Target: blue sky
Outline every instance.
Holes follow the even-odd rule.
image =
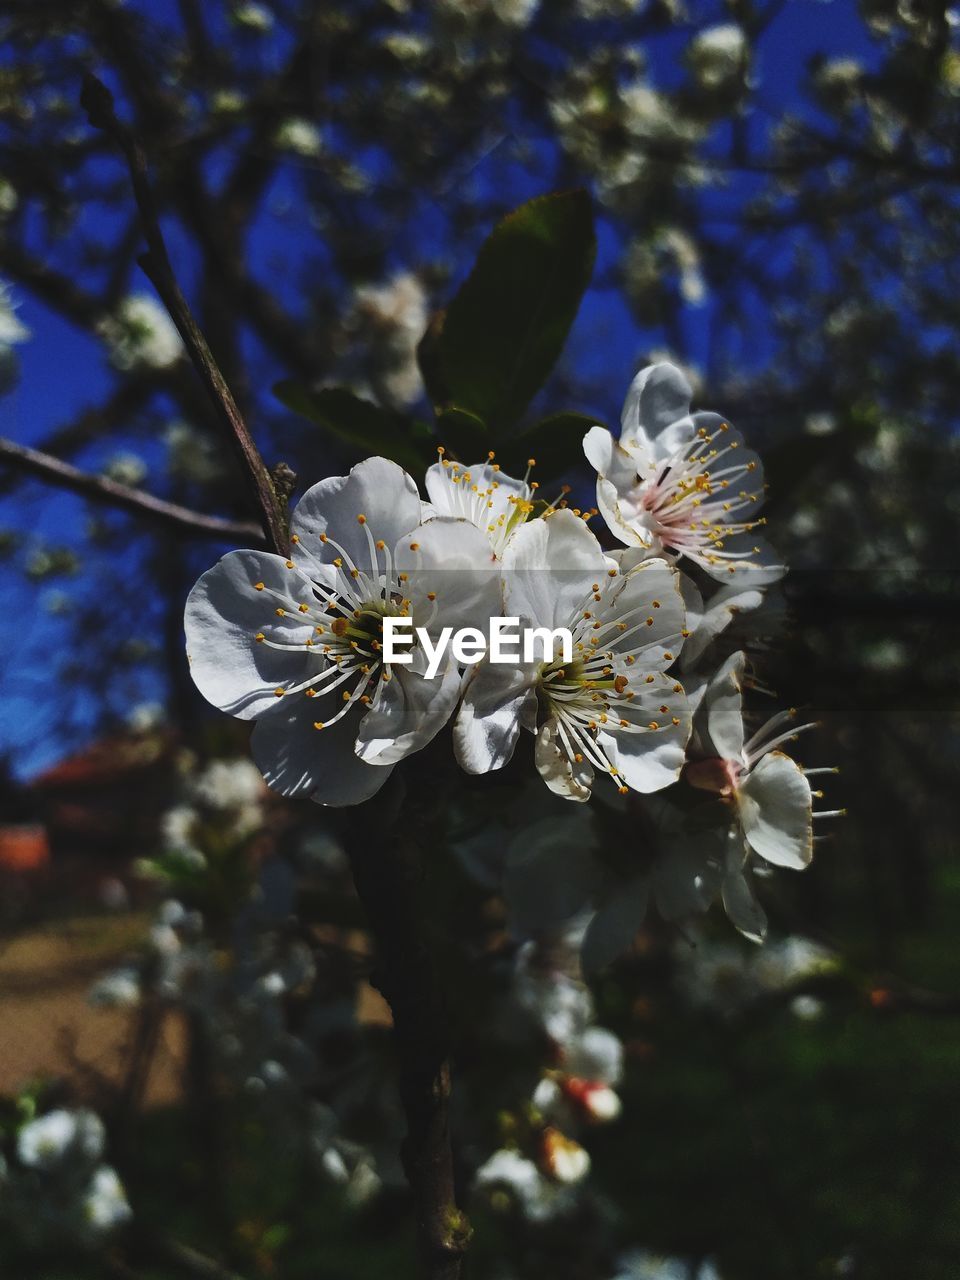
[[[92,730],[98,706],[94,694],[83,699],[72,734],[67,741],[56,731],[65,693],[50,678],[52,659],[70,651],[72,620],[48,613],[51,588],[38,588],[8,570],[5,574],[5,609],[0,617],[0,643],[4,652],[4,695],[0,708],[0,754],[10,753],[21,777],[37,773]],[[0,401],[0,435],[38,445],[55,429],[104,397],[114,381],[102,347],[21,289],[15,291],[21,320],[31,329],[32,339],[19,348],[20,384]],[[760,42],[758,70],[764,99],[775,114],[800,105],[799,87],[808,58],[814,53],[854,55],[869,64],[877,55],[850,0],[791,0]],[[639,353],[652,337],[639,331],[621,295],[597,288],[588,294],[569,343],[568,356],[574,367],[609,388],[600,404],[580,405],[608,418],[614,415]],[[80,500],[30,480],[5,502],[0,527],[22,529],[29,545],[81,541],[89,510]],[[269,213],[258,222],[250,241],[250,261],[255,275],[272,281],[283,297],[288,286],[273,260],[280,242],[288,271],[295,277],[301,257],[319,261],[320,244],[307,226],[285,220],[281,228]],[[479,162],[467,178],[481,189],[496,190],[505,210],[543,190],[551,169],[551,153],[540,148],[534,168],[525,170],[494,151]],[[447,238],[442,206],[399,233],[390,254],[394,266],[417,265],[441,249],[450,255],[461,275],[469,269],[472,246],[452,245]],[[686,358],[697,362],[714,318],[709,305],[686,310],[683,333]],[[653,78],[666,85],[674,75],[685,36],[664,39],[652,54]],[[621,242],[609,225],[600,224],[598,274],[620,254]],[[96,467],[130,443],[121,435],[80,455],[83,466]],[[296,200],[296,171],[281,168],[268,204]],[[120,538],[117,562],[121,577],[135,578],[136,564],[121,548],[127,517],[113,517]],[[753,179],[741,177],[715,198],[724,208],[745,196]],[[189,288],[189,259],[181,239],[171,227],[171,247]],[[100,209],[85,214],[98,234],[107,238],[113,229]],[[288,372],[267,360],[257,372],[266,385]],[[133,693],[137,701],[163,699],[164,689],[146,687]],[[188,552],[200,565],[216,551],[207,544]],[[151,292],[143,277],[130,280],[132,291]],[[147,461],[160,450],[147,446]],[[168,10],[151,6],[154,17]],[[122,703],[125,685],[116,692]]]

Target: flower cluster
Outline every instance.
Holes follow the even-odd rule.
[[[762,937],[765,922],[748,881],[748,863],[755,855],[776,867],[802,868],[811,860],[813,795],[807,773],[779,749],[800,732],[792,711],[782,712],[751,736],[744,727],[743,693],[750,680],[746,655],[737,649],[713,671],[707,657],[738,615],[760,611],[765,591],[785,570],[759,534],[764,488],[761,462],[723,416],[690,410],[691,389],[681,370],[662,362],[640,372],[627,395],[619,440],[598,425],[585,435],[584,453],[597,472],[595,510],[539,501],[533,481],[505,476],[494,459],[468,466],[442,456],[425,476],[425,500],[406,471],[384,458],[372,458],[309,489],[292,514],[289,556],[235,550],[200,578],[186,604],[186,634],[193,678],[210,703],[240,718],[253,720],[252,753],[268,784],[285,796],[308,796],[328,806],[354,805],[376,794],[398,762],[424,747],[452,720],[455,758],[466,773],[487,774],[511,760],[523,729],[534,734],[534,766],[550,791],[568,800],[586,802],[606,777],[606,801],[665,793],[645,817],[666,855],[653,863],[675,871],[693,795],[711,797],[695,823],[697,857],[679,856],[684,889],[670,883],[658,897],[674,898],[673,916],[704,907],[719,894],[735,924],[749,936]],[[542,638],[542,649],[503,661],[487,642],[498,617]],[[446,642],[457,628],[476,640],[471,660]],[[633,876],[633,898],[645,908],[651,864]],[[399,657],[391,641],[402,620],[409,646]],[[613,911],[624,917],[620,884]],[[607,529],[589,527],[599,513]]]
[[[91,1110],[59,1108],[37,1115],[35,1099],[26,1094],[17,1102],[24,1119],[17,1129],[9,1162],[0,1151],[0,1220],[6,1230],[32,1244],[53,1239],[89,1248],[131,1218],[131,1211],[122,1183],[113,1167],[103,1162],[106,1143],[105,1127],[98,1116]]]
[[[621,1112],[620,1099],[614,1088],[623,1076],[623,1045],[614,1033],[594,1024],[593,999],[579,975],[578,954],[579,937],[575,928],[553,935],[549,941],[526,944],[518,953],[514,979],[514,1000],[541,1032],[548,1060],[526,1104],[499,1116],[504,1143],[476,1170],[475,1187],[487,1195],[495,1208],[511,1207],[532,1223],[543,1222],[574,1211],[578,1203],[578,1187],[590,1172],[590,1155],[577,1139],[584,1130],[615,1120]]]

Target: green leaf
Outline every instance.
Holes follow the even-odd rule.
[[[578,190],[535,198],[504,218],[483,244],[472,272],[445,312],[434,318],[417,352],[426,387],[439,413],[453,404],[485,421],[496,439],[514,425],[551,371],[561,351],[591,276],[596,248],[590,199],[585,191]]]
[[[598,424],[598,419],[582,413],[570,411],[551,415],[539,421],[521,435],[497,448],[497,459],[508,474],[522,474],[530,458],[536,459],[534,478],[540,481],[557,477],[583,464],[584,458],[582,447],[583,438],[590,428]]]
[[[355,447],[360,456],[375,454],[386,457],[409,469],[418,471],[433,453],[422,427],[404,414],[385,409],[356,396],[347,389],[334,387],[314,390],[294,380],[284,380],[274,386],[274,394],[286,407],[315,423],[335,437]]]

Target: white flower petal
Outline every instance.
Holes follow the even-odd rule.
[[[412,602],[411,611],[415,626],[425,626],[433,636],[445,625],[457,629],[470,626],[480,629],[486,636],[491,617],[501,613],[500,571],[487,539],[477,527],[465,519],[439,517],[428,521],[398,543],[393,554],[397,570],[408,573],[406,588]]]
[[[773,865],[803,870],[812,860],[812,797],[810,785],[801,768],[789,757],[778,751],[771,751],[760,760],[742,782],[738,794],[741,822],[745,836],[752,849]]]
[[[741,651],[728,658],[707,685],[699,707],[697,727],[703,755],[741,762],[743,757],[744,731],[742,711],[742,696],[745,656]]]
[[[763,586],[752,574],[748,575],[734,575],[734,580],[715,591],[706,602],[690,579],[681,574],[681,589],[686,607],[686,626],[690,634],[686,639],[680,665],[686,670],[694,664],[716,637],[720,635],[739,613],[754,611],[764,602]]]
[[[502,768],[512,757],[521,727],[535,728],[536,696],[534,689],[537,671],[536,664],[492,664],[486,661],[479,664],[468,684],[453,730],[454,748],[458,763],[468,773],[479,774]]]
[[[691,727],[691,720],[684,693],[671,676],[652,672],[654,679],[649,684],[646,677],[632,687],[636,694],[630,702],[618,704],[598,735],[598,743],[631,789],[646,793],[657,791],[677,781],[684,766]],[[620,720],[628,721],[626,725],[619,724]]]
[[[361,720],[356,741],[356,753],[369,764],[391,765],[420,749],[433,739],[450,717],[460,696],[461,678],[455,665],[449,664],[441,675],[429,679],[396,666],[389,681],[380,680],[372,705]]]
[[[529,521],[518,530],[504,552],[503,563],[504,601],[507,615],[525,617],[535,625],[553,628],[570,625],[579,612],[593,580],[605,574],[609,566],[600,544],[581,518],[564,508],[548,518]]]
[[[656,458],[664,456],[693,437],[693,427],[689,414],[692,391],[684,373],[666,361],[642,369],[634,379],[627,393],[621,417],[622,430],[621,441],[627,449],[635,446],[649,457]],[[672,427],[669,437],[663,435]]]
[[[535,762],[537,770],[550,790],[565,798],[583,802],[589,799],[594,772],[586,759],[579,762],[572,761],[564,750],[558,734],[556,719],[550,719],[541,726],[537,734],[535,748]]]
[[[321,535],[327,535],[343,548],[358,568],[371,568],[368,534],[357,518],[361,514],[374,539],[383,541],[391,548],[420,523],[421,503],[416,485],[410,476],[394,462],[376,456],[356,464],[347,476],[330,477],[311,487],[300,500],[291,517],[290,530],[304,545],[302,552],[294,543],[293,556],[297,560],[304,554],[304,568],[315,562],[306,558],[306,552],[328,563],[341,552],[320,542]]]
[[[278,709],[277,687],[300,682],[322,669],[323,658],[305,652],[275,650],[254,640],[261,630],[292,644],[302,643],[311,635],[311,626],[303,622],[292,593],[304,587],[298,574],[286,568],[283,558],[265,552],[241,550],[228,553],[211,569],[204,573],[190,592],[185,609],[187,652],[193,679],[203,696],[217,708],[241,719],[250,719]],[[277,600],[276,591],[290,603],[290,613],[279,619],[276,614]],[[255,583],[264,583],[264,590],[257,591]]]
[[[304,697],[280,713],[258,721],[251,738],[251,749],[254,759],[271,788],[288,797],[309,797],[316,802],[334,807],[354,805],[374,795],[384,785],[393,769],[389,766],[370,765],[359,759],[354,748],[358,725],[359,710],[353,710],[337,722],[322,730],[315,730],[313,722],[321,720],[323,711],[332,717],[334,699],[308,699]]]
[[[723,905],[728,918],[741,933],[750,940],[759,943],[763,943],[767,930],[767,916],[755,896],[746,852],[742,847],[740,834],[731,832],[721,892]]]

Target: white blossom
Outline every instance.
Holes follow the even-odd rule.
[[[116,368],[125,371],[138,367],[161,369],[173,366],[183,353],[183,344],[175,326],[163,306],[149,294],[132,294],[121,301],[113,314],[104,317],[97,323],[97,331],[107,344],[111,361]]]
[[[115,1170],[110,1166],[102,1165],[94,1173],[88,1188],[83,1198],[82,1207],[85,1219],[94,1230],[103,1233],[116,1227],[131,1218],[131,1210],[122,1184]]]
[[[707,90],[721,88],[741,78],[749,61],[749,46],[743,29],[736,24],[726,23],[703,30],[692,41],[687,52],[688,63],[701,87]]]
[[[493,1202],[497,1203],[495,1192],[499,1189],[507,1193],[526,1217],[535,1222],[543,1222],[570,1212],[577,1204],[569,1186],[562,1181],[555,1181],[545,1175],[534,1161],[512,1149],[504,1148],[493,1153],[477,1171],[474,1184],[493,1193]]]
[[[744,447],[742,437],[721,416],[711,413],[690,413],[691,387],[680,370],[668,363],[646,367],[635,379],[625,401],[619,442],[602,426],[593,427],[584,439],[585,454],[598,473],[597,504],[611,532],[623,543],[654,555],[666,552],[688,558],[714,577],[725,578],[732,574],[749,575],[754,585],[777,579],[784,571],[753,530],[764,521],[755,515],[763,500],[763,474],[759,458]]]
[[[480,663],[469,682],[453,733],[459,763],[469,772],[480,773],[501,767],[511,758],[522,726],[536,735],[535,760],[540,775],[552,791],[574,801],[588,800],[596,770],[611,777],[621,791],[632,789],[647,792],[669,785],[678,778],[690,726],[683,689],[667,672],[682,644],[683,608],[674,576],[663,561],[652,560],[627,572],[604,552],[582,519],[567,508],[519,527],[502,555],[505,615],[518,617],[526,627],[567,628],[572,636],[572,662],[554,654],[542,662]]]
[[[443,457],[426,471],[425,484],[429,500],[425,507],[425,515],[449,516],[468,520],[484,533],[490,543],[494,555],[500,557],[511,537],[524,523],[533,509],[533,490],[526,478],[521,481],[507,476],[491,457],[483,463],[465,465]]]
[[[85,1109],[73,1110],[57,1109],[28,1122],[20,1129],[17,1139],[17,1155],[21,1163],[31,1168],[50,1169],[60,1164],[69,1154],[74,1153],[88,1160],[97,1160],[103,1152],[105,1136],[103,1124],[95,1113]]]
[[[306,158],[318,158],[324,151],[324,142],[322,132],[315,124],[301,117],[291,117],[281,123],[276,132],[274,141],[278,148]]]
[[[429,316],[427,295],[418,276],[412,272],[399,272],[380,285],[367,284],[359,286],[355,291],[347,323],[349,328],[363,330],[366,342],[377,350],[382,367],[377,370],[377,380],[381,383],[386,398],[391,402],[404,407],[414,404],[423,395],[423,385],[417,361],[417,347],[427,326]]]
[[[88,999],[91,1005],[109,1008],[133,1008],[139,1003],[141,994],[139,973],[134,969],[129,967],[123,967],[105,975],[96,982],[89,992]]]
[[[450,654],[436,677],[429,679],[423,646],[413,645],[410,664],[383,661],[381,642],[385,617],[409,617],[429,634],[490,619],[498,610],[498,589],[485,537],[467,521],[436,517],[421,525],[421,502],[414,482],[395,464],[379,457],[358,464],[347,476],[324,480],[307,491],[292,514],[290,559],[258,551],[233,551],[201,577],[188,598],[185,620],[192,677],[208,701],[240,718],[257,720],[252,739],[253,756],[270,786],[288,796],[310,796],[322,804],[352,805],[378,792],[396,763],[431,740],[449,717],[460,694],[460,673]]]

